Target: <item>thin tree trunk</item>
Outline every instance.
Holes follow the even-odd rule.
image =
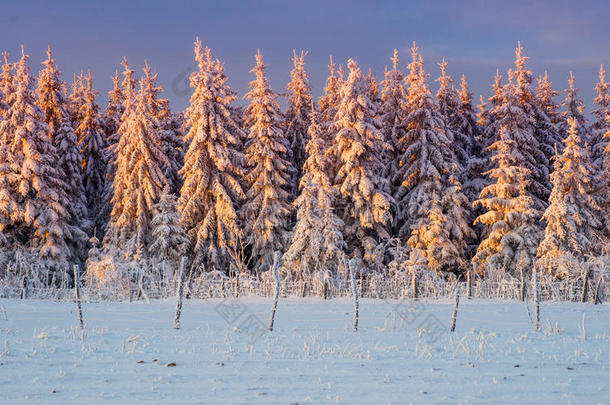
[[[520,266],[520,297],[521,301],[525,301],[526,295],[526,286],[523,268],[523,266]]]
[[[80,285],[79,266],[75,264],[73,268],[74,272],[74,284],[75,300],[77,308],[77,311],[80,329],[84,331],[84,326],[82,310],[80,298]]]
[[[472,269],[469,267],[467,270],[467,289],[466,296],[469,298],[473,297],[472,296]]]
[[[352,286],[352,294],[354,302],[353,330],[358,332],[359,305],[358,290],[355,271],[356,263],[356,259],[351,259],[348,264]]]
[[[175,315],[174,320],[174,329],[180,329],[180,319],[182,307],[184,290],[184,284],[186,273],[187,259],[186,255],[181,258],[178,280],[177,293],[176,291],[177,298]]]
[[[416,273],[414,270],[412,274],[411,285],[412,295],[414,299],[418,298],[417,283]]]
[[[581,298],[581,302],[585,303],[586,302],[587,302],[588,295],[588,291],[590,270],[590,266],[587,266],[585,271],[583,283],[583,289]]]
[[[279,265],[281,257],[281,252],[277,251],[274,254],[274,261],[272,267],[272,274],[275,280],[275,291],[274,300],[271,313],[269,326],[269,330],[273,332],[274,320],[276,311],[280,293],[280,284],[279,269]]]
[[[594,295],[594,303],[596,306],[599,302],[601,305],[601,298],[599,297],[599,293],[603,279],[603,278],[601,275],[597,283]]]
[[[28,297],[28,279],[26,274],[23,278],[22,283],[21,299],[27,299]]]

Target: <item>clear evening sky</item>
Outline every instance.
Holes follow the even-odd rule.
[[[277,91],[283,91],[289,79],[292,50],[308,49],[307,66],[315,96],[321,94],[328,72],[327,67],[329,55],[342,65],[350,57],[355,58],[366,72],[371,67],[380,81],[394,48],[399,48],[403,70],[410,59],[409,50],[414,39],[423,53],[433,90],[438,86],[432,82],[439,74],[437,63],[443,56],[448,60],[450,73],[457,82],[462,73],[466,74],[477,104],[479,93],[488,96],[496,67],[503,72],[513,64],[515,44],[520,39],[530,59],[529,67],[537,75],[548,69],[555,90],[567,88],[568,71],[572,70],[589,115],[600,62],[610,66],[610,3],[603,1],[487,1],[481,0],[449,1],[281,1],[192,1],[187,2],[139,1],[25,1],[4,1],[0,18],[0,50],[10,51],[13,61],[20,55],[19,45],[23,44],[30,57],[30,67],[36,72],[40,69],[47,45],[51,45],[64,78],[71,81],[72,73],[90,69],[94,75],[94,86],[100,91],[99,104],[105,106],[112,75],[125,54],[133,68],[141,69],[146,59],[159,74],[159,81],[175,110],[187,106],[190,91],[186,92],[181,79],[194,68],[193,41],[197,35],[212,49],[213,55],[224,61],[231,86],[243,95],[252,77],[249,73],[257,47],[263,52],[272,86]]]

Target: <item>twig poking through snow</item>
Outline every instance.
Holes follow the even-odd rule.
[[[459,303],[459,299],[460,291],[459,286],[456,290],[455,298],[455,302],[452,316],[451,323],[450,331],[453,332],[455,331],[456,322],[458,309]]]
[[[352,283],[352,294],[354,302],[354,309],[353,328],[354,332],[358,330],[359,304],[358,291],[355,272],[356,263],[356,259],[354,258],[348,262],[351,281]]]
[[[187,260],[188,260],[186,256],[183,256],[181,260],[179,272],[178,284],[177,291],[177,296],[176,309],[174,321],[174,329],[180,329],[180,320],[183,298],[184,288],[184,284],[186,273]]]
[[[80,299],[80,287],[79,266],[75,264],[73,268],[74,272],[74,283],[75,299],[77,307],[77,311],[79,320],[79,324],[81,331],[84,330],[84,326],[82,310]]]
[[[272,274],[274,278],[275,282],[275,294],[271,314],[269,327],[269,331],[273,331],[274,320],[280,293],[280,284],[279,269],[279,265],[281,257],[281,252],[275,250],[274,257],[274,261],[272,267]]]

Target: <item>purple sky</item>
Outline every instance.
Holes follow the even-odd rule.
[[[355,58],[364,70],[371,67],[380,81],[394,48],[399,48],[402,68],[408,63],[409,49],[415,39],[423,54],[431,81],[438,76],[437,62],[444,56],[449,63],[450,74],[456,79],[465,73],[477,102],[479,93],[487,97],[496,67],[503,72],[512,64],[516,41],[520,39],[531,61],[529,65],[536,75],[547,69],[555,89],[561,90],[567,87],[568,72],[572,69],[589,113],[600,63],[610,64],[610,5],[605,1],[495,1],[473,0],[451,1],[253,1],[200,1],[172,3],[157,1],[14,1],[4,5],[0,20],[0,50],[9,50],[13,59],[18,57],[20,44],[24,45],[34,71],[38,71],[49,43],[65,78],[71,80],[73,73],[88,68],[94,73],[94,85],[101,92],[97,102],[105,106],[107,92],[111,85],[111,76],[125,54],[134,68],[141,68],[146,58],[157,72],[174,109],[182,109],[187,105],[190,91],[185,92],[183,78],[194,66],[192,44],[196,35],[225,63],[231,86],[243,95],[251,78],[249,73],[257,47],[263,52],[272,86],[277,91],[283,91],[288,80],[293,48],[310,50],[306,62],[315,96],[320,96],[327,74],[328,56],[332,54],[336,62],[344,64],[348,57]]]

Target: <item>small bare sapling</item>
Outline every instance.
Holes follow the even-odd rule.
[[[460,291],[459,286],[456,290],[454,307],[452,316],[451,323],[450,331],[454,333],[455,329],[457,317],[459,303]]]
[[[275,290],[274,301],[272,307],[269,326],[269,331],[273,331],[274,321],[276,311],[279,298],[280,290],[280,286],[279,267],[281,256],[281,252],[275,251],[274,255],[274,259],[271,271],[275,281]]]
[[[175,315],[174,320],[174,329],[180,329],[180,319],[183,299],[184,289],[184,284],[186,276],[187,258],[186,256],[183,256],[181,260],[179,271],[178,280],[177,293],[176,291],[177,298]]]
[[[84,331],[84,326],[82,310],[80,299],[80,285],[79,266],[75,264],[73,268],[74,272],[74,284],[75,300],[77,308],[77,311],[80,329]]]

